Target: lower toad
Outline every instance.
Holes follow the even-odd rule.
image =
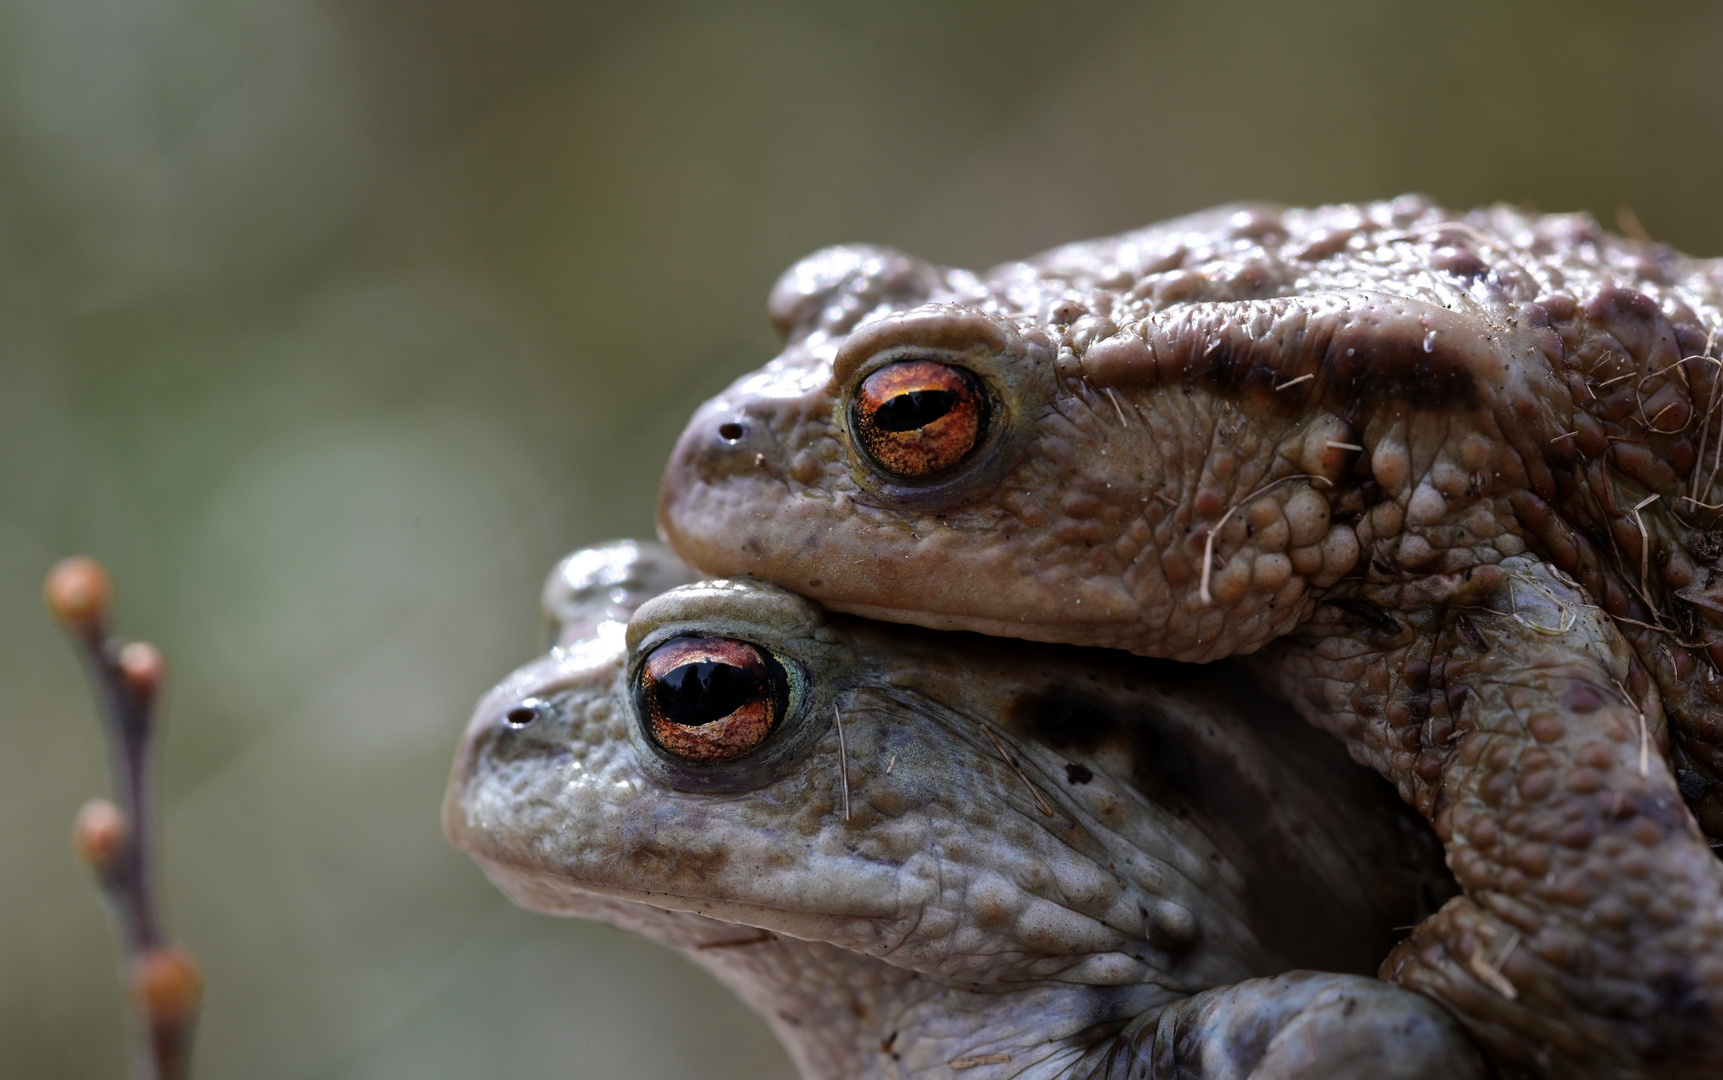
[[[822,1078],[941,1076],[1222,1080],[1481,1078],[1487,1075],[1472,1042],[1433,1001],[1367,977],[1403,929],[1453,892],[1432,837],[1386,786],[1264,696],[1238,667],[1191,668],[1116,654],[947,635],[844,618],[766,584],[712,580],[655,593],[683,576],[674,562],[649,545],[623,544],[574,554],[552,577],[546,604],[563,625],[555,649],[502,682],[480,705],[460,750],[444,810],[447,831],[515,901],[537,910],[602,919],[681,947],[766,1016],[806,1076]]]

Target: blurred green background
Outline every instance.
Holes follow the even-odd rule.
[[[1723,7],[1714,3],[1116,2],[633,3],[601,6],[561,0],[0,0],[0,1076],[119,1078],[121,1009],[108,924],[66,841],[75,807],[104,788],[103,750],[73,658],[39,607],[41,575],[63,553],[95,553],[117,576],[122,629],[162,643],[175,670],[162,766],[170,925],[208,967],[198,1075],[206,1078],[789,1077],[765,1027],[679,956],[606,928],[515,912],[439,834],[437,807],[455,737],[475,696],[538,647],[537,585],[558,555],[588,541],[651,533],[655,479],[674,437],[697,402],[774,351],[762,304],[776,273],[814,247],[865,238],[973,267],[1230,199],[1326,202],[1424,190],[1453,205],[1505,200],[1614,219],[1628,206],[1651,234],[1697,254],[1723,254]]]

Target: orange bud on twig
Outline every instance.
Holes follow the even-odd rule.
[[[83,657],[96,690],[99,714],[114,750],[112,757],[117,803],[94,798],[80,809],[73,830],[73,844],[81,860],[95,871],[113,912],[129,962],[131,990],[143,1022],[139,1027],[135,1074],[148,1080],[184,1080],[188,1074],[192,1036],[203,984],[198,967],[189,952],[166,943],[156,907],[151,839],[150,745],[156,733],[156,706],[165,675],[165,660],[156,646],[139,641],[123,645],[109,635],[106,621],[113,588],[106,572],[94,559],[74,556],[52,568],[43,587],[48,609],[69,631]]]
[[[174,946],[160,946],[139,954],[132,965],[132,987],[140,1010],[153,1028],[176,1027],[189,1023],[194,1016],[202,993],[202,976],[198,965],[189,952]]]
[[[49,611],[62,623],[81,630],[92,628],[104,618],[111,600],[112,588],[108,574],[100,563],[88,556],[72,556],[53,566],[45,581],[44,596]]]
[[[107,799],[96,798],[88,801],[80,809],[75,819],[73,834],[74,846],[81,860],[94,871],[103,876],[110,874],[116,866],[127,842],[129,832],[124,815],[116,805]]]
[[[117,663],[129,686],[142,697],[151,698],[158,692],[165,675],[165,661],[159,649],[147,642],[132,642],[121,648],[117,658]]]

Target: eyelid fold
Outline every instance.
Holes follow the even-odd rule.
[[[847,336],[834,358],[832,372],[833,385],[846,389],[859,380],[862,367],[872,368],[901,359],[929,359],[967,367],[966,361],[1025,352],[1024,337],[1015,324],[972,308],[949,304],[929,304],[893,314],[858,327]]]
[[[716,579],[678,587],[643,603],[629,620],[625,641],[634,667],[647,643],[654,645],[677,633],[690,633],[677,627],[699,626],[702,636],[722,636],[754,641],[752,634],[764,633],[776,639],[812,635],[824,622],[824,610],[813,602],[764,582],[739,579]]]

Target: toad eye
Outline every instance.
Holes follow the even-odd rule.
[[[873,372],[859,385],[852,407],[853,428],[862,449],[883,471],[907,479],[923,479],[952,468],[963,461],[982,440],[986,430],[988,400],[976,377],[966,370],[931,360],[894,362]]]
[[[696,763],[715,764],[741,757],[762,744],[781,719],[788,703],[788,687],[784,669],[775,658],[749,643],[720,637],[684,637],[671,639],[649,654],[641,669],[637,690],[640,711],[652,740],[669,754]]]

